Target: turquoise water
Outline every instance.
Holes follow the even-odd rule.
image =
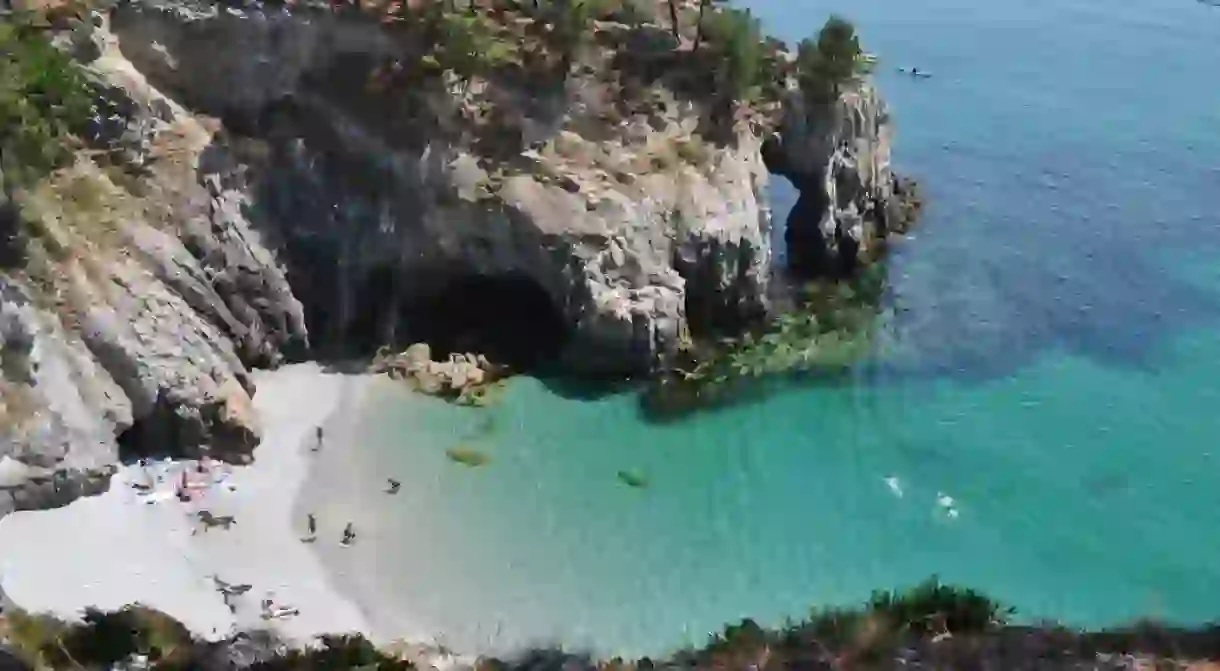
[[[859,602],[874,588],[905,585],[931,574],[984,589],[1030,617],[1051,617],[1082,625],[1112,624],[1143,615],[1190,621],[1220,615],[1220,189],[1220,11],[1192,0],[1027,0],[1020,3],[968,0],[755,0],[768,28],[791,40],[815,30],[828,11],[840,10],[858,23],[868,48],[884,59],[880,80],[898,123],[896,163],[923,181],[932,203],[912,240],[899,246],[890,264],[892,312],[877,354],[842,380],[787,388],[760,401],[666,426],[643,424],[631,396],[584,401],[561,399],[536,380],[518,380],[498,406],[484,412],[453,408],[382,385],[356,419],[363,428],[348,478],[404,480],[402,494],[378,499],[359,513],[369,560],[354,588],[365,605],[395,601],[413,621],[458,648],[482,649],[556,640],[608,652],[655,653],[704,638],[728,620],[748,615],[770,622],[804,614],[810,605]],[[443,450],[460,443],[487,452],[490,464],[470,470],[447,459]],[[916,82],[891,72],[899,64],[931,70],[935,78]],[[628,488],[615,475],[625,468],[645,475],[648,488]],[[775,197],[781,211],[794,197],[781,183]]]

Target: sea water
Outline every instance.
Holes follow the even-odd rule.
[[[805,615],[811,606],[859,602],[875,589],[905,586],[931,575],[982,589],[1030,618],[1054,618],[1076,625],[1107,625],[1146,615],[1195,622],[1220,615],[1220,76],[1220,10],[1193,0],[905,0],[757,0],[749,3],[770,30],[791,41],[814,32],[832,10],[856,21],[867,49],[880,55],[878,78],[897,124],[896,164],[924,184],[930,205],[911,239],[899,244],[889,264],[889,311],[876,354],[841,379],[787,386],[755,402],[661,426],[642,421],[634,395],[567,399],[537,380],[517,379],[495,407],[474,411],[415,396],[388,382],[375,385],[351,420],[358,428],[349,454],[314,471],[312,492],[331,492],[312,504],[351,519],[361,534],[358,549],[321,552],[338,580],[387,627],[428,633],[461,650],[487,650],[556,642],[606,653],[653,654],[700,641],[726,622],[750,615],[767,624]],[[480,451],[490,459],[481,467],[463,466],[445,455],[454,446]],[[789,186],[777,183],[777,219],[795,199]],[[894,70],[916,65],[935,76],[913,81]],[[398,495],[381,492],[387,477],[404,482]],[[642,480],[630,487],[621,470]]]

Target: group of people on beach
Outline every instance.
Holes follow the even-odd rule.
[[[311,543],[317,539],[317,517],[311,512],[306,515],[307,537],[300,539],[304,542]],[[357,535],[354,529],[353,523],[349,522],[345,526],[340,544],[345,547],[349,547],[355,542]],[[313,445],[309,448],[311,452],[316,453],[321,451],[324,445],[325,436],[323,427],[318,425],[315,429]],[[401,490],[402,482],[392,478],[387,478],[387,485],[386,494],[396,494]]]
[[[310,543],[315,541],[317,537],[317,523],[316,516],[312,513],[307,513],[307,529],[308,535],[302,539],[302,542]],[[345,547],[350,546],[356,539],[353,523],[349,522],[345,526],[340,544]]]
[[[142,457],[136,462],[144,474],[144,482],[133,482],[129,485],[141,496],[147,497],[147,503],[155,503],[168,498],[177,498],[180,502],[189,503],[199,495],[211,491],[216,487],[223,486],[230,491],[235,491],[235,487],[227,481],[229,473],[215,465],[208,457],[204,457],[192,466],[167,460],[156,462]],[[166,484],[167,477],[174,479],[172,492],[160,486]]]
[[[303,542],[312,542],[316,540],[317,524],[316,516],[312,513],[307,513],[307,528],[308,534],[306,538],[302,539]],[[348,522],[343,531],[342,539],[340,544],[345,547],[352,545],[355,541],[356,537],[353,524]],[[324,430],[322,426],[317,426],[315,430],[315,439],[314,444],[311,449],[312,452],[318,452],[322,449],[324,442]]]

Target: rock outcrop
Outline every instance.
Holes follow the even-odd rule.
[[[82,155],[78,162],[18,196],[21,222],[9,222],[9,236],[25,240],[21,263],[0,275],[0,461],[10,460],[9,477],[0,483],[0,511],[61,505],[82,494],[105,490],[112,463],[147,453],[230,456],[248,453],[257,440],[258,429],[251,411],[249,365],[275,365],[291,347],[305,345],[302,311],[277,264],[241,215],[240,194],[198,176],[198,156],[211,136],[195,119],[147,86],[110,45],[92,65],[103,84],[91,138],[113,159],[106,168]],[[131,192],[123,183],[139,181]]]
[[[430,346],[426,343],[415,343],[399,354],[378,356],[370,368],[370,372],[387,374],[394,379],[405,380],[421,393],[454,399],[463,404],[478,405],[489,386],[507,376],[509,372],[505,367],[491,362],[484,355],[471,353],[454,353],[444,360],[433,360]]]
[[[891,128],[888,108],[871,82],[861,81],[847,85],[835,101],[823,104],[806,100],[796,88],[788,96],[779,130],[766,141],[763,152],[769,170],[788,178],[800,192],[800,199],[789,216],[785,232],[789,264],[794,270],[809,275],[842,275],[876,256],[889,234],[906,232],[919,206],[915,185],[898,177],[891,169]]]

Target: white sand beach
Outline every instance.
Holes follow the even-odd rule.
[[[14,513],[0,520],[0,587],[10,600],[26,610],[77,618],[88,605],[110,610],[136,602],[167,612],[203,638],[215,640],[239,630],[270,628],[289,641],[303,643],[322,633],[360,632],[368,635],[373,631],[359,607],[334,590],[309,544],[301,542],[306,523],[293,517],[293,504],[308,473],[317,424],[326,417],[327,426],[341,421],[363,392],[367,377],[326,373],[311,363],[258,374],[254,402],[264,436],[251,466],[210,465],[209,472],[199,472],[194,462],[160,463],[122,468],[105,495],[82,499],[58,510]],[[220,518],[232,516],[231,527],[205,527],[197,513],[205,510]],[[174,493],[186,470],[192,498],[184,503]],[[223,582],[242,594],[223,596],[220,589]],[[270,620],[264,600],[272,601]]]

